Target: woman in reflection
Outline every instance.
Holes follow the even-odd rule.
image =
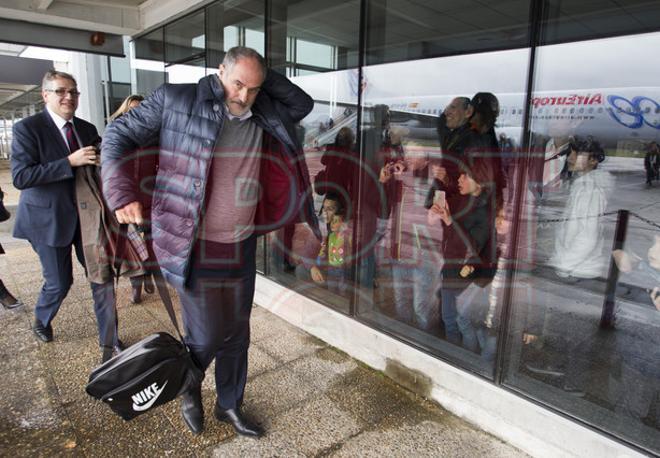
[[[136,166],[135,176],[142,189],[145,180],[153,180],[156,173],[156,156],[149,154],[148,150],[139,152],[139,156],[135,162]],[[132,302],[136,304],[141,302],[143,285],[145,293],[152,294],[155,290],[150,273],[143,276],[130,277],[130,281],[132,289]],[[143,96],[134,94],[127,97],[116,111],[110,116],[110,120],[113,121],[127,113],[132,109],[136,107],[144,100]],[[142,204],[148,219],[151,206],[151,192],[142,192],[143,197]]]
[[[425,148],[408,143],[403,147],[403,139],[409,132],[408,128],[392,127],[389,132],[391,148],[385,163],[379,174],[379,181],[382,185],[386,199],[387,218],[379,217],[377,226],[383,241],[379,243],[379,268],[383,271],[387,268],[391,270],[396,318],[423,331],[431,331],[435,325],[436,310],[434,292],[441,262],[440,249],[440,231],[427,229],[427,212],[423,204],[428,184],[426,178],[428,174],[428,154]]]
[[[593,143],[589,144],[575,141],[570,144],[570,152],[567,158],[567,165],[571,178],[567,181],[570,191],[563,214],[563,220],[556,229],[554,251],[548,263],[554,268],[557,275],[563,278],[576,280],[580,279],[595,278],[603,274],[607,260],[603,253],[604,243],[603,231],[604,227],[601,221],[602,214],[606,210],[608,193],[613,190],[613,181],[609,173],[598,168],[599,163],[606,159],[601,149],[593,147]]]
[[[494,228],[495,230],[495,212],[493,183],[494,173],[491,161],[476,157],[470,170],[463,171],[459,177],[458,186],[460,195],[464,197],[466,203],[461,210],[453,214],[446,201],[434,204],[428,212],[428,221],[430,225],[437,225],[440,220],[444,224],[443,249],[445,262],[442,268],[440,293],[441,301],[441,315],[444,323],[446,340],[460,346],[463,335],[463,344],[472,351],[478,351],[478,343],[465,337],[474,334],[470,319],[459,314],[457,310],[457,298],[472,282],[482,287],[486,286],[494,276],[496,265]]]

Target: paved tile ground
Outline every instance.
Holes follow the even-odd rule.
[[[237,437],[231,428],[211,418],[214,395],[213,371],[208,372],[203,386],[204,402],[207,415],[205,433],[195,437],[187,431],[180,416],[178,400],[130,422],[124,422],[101,403],[90,398],[84,390],[88,375],[100,358],[90,292],[81,268],[76,265],[75,282],[54,323],[54,341],[46,344],[37,341],[30,329],[33,307],[41,282],[40,266],[37,258],[27,244],[15,241],[0,233],[7,255],[0,256],[0,276],[12,292],[24,300],[26,306],[13,310],[0,310],[0,361],[4,376],[0,385],[0,456],[87,456],[91,457],[156,456],[292,456],[389,456],[515,457],[522,453],[395,384],[389,379],[258,307],[253,308],[249,375],[245,410],[263,422],[268,434],[260,440]],[[153,332],[173,329],[164,310],[154,295],[150,296],[140,305],[129,304],[129,282],[121,280],[118,293],[120,332],[123,341],[130,344]]]

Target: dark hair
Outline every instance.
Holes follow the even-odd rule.
[[[604,151],[597,141],[581,141],[577,139],[573,139],[573,140],[570,144],[570,150],[579,153],[583,152],[589,154],[588,158],[591,160],[595,160],[599,163],[603,162],[606,156]]]
[[[50,82],[56,79],[66,79],[72,81],[77,87],[77,83],[75,79],[71,74],[64,72],[58,71],[53,69],[49,69],[45,74],[42,80],[42,89],[46,89]]]
[[[484,125],[490,128],[494,126],[499,113],[499,102],[497,98],[494,94],[487,92],[477,92],[470,102],[474,109],[474,112],[479,114]]]
[[[329,200],[333,201],[337,203],[337,209],[335,214],[343,217],[347,217],[347,210],[345,200],[343,197],[336,193],[332,192],[327,192],[323,200],[324,201]]]
[[[347,126],[340,128],[335,138],[335,146],[348,149],[352,147],[355,140],[354,134],[351,128]]]
[[[263,56],[258,52],[252,48],[241,46],[236,46],[231,48],[226,52],[222,63],[229,72],[234,64],[241,59],[255,59],[260,65],[264,79],[266,78],[267,70],[266,62]]]

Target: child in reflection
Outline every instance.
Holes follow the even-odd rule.
[[[608,192],[613,191],[613,181],[609,173],[598,169],[598,164],[606,158],[601,148],[594,147],[594,142],[588,143],[575,141],[571,143],[567,161],[568,171],[571,177],[568,182],[570,193],[562,216],[563,220],[559,225],[555,233],[554,251],[548,263],[554,268],[557,275],[570,280],[595,278],[604,273],[606,259],[603,254],[604,239],[603,234],[604,227],[600,218],[606,209]]]
[[[325,284],[330,291],[339,294],[345,294],[347,288],[348,268],[348,261],[351,251],[351,232],[346,219],[346,211],[341,199],[331,193],[326,196],[323,205],[323,211],[328,223],[328,232],[321,246],[317,259],[317,265],[312,267],[310,273],[313,281],[319,284]]]
[[[464,203],[461,209],[451,210],[445,200],[443,204],[435,203],[428,212],[428,223],[435,226],[440,220],[444,225],[443,250],[445,261],[441,273],[441,287],[439,293],[442,301],[441,308],[441,315],[444,323],[446,340],[459,346],[463,336],[474,334],[470,319],[457,313],[457,298],[470,284],[475,283],[484,288],[492,279],[496,269],[495,236],[495,197],[492,187],[494,180],[494,173],[491,161],[476,158],[470,171],[463,171],[459,176],[458,187]],[[477,342],[472,339],[464,339],[464,344],[472,351],[478,351]]]

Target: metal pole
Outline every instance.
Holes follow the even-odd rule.
[[[618,282],[619,270],[614,260],[614,257],[611,257],[610,264],[600,324],[600,328],[605,329],[610,329],[614,328],[616,319],[615,300],[616,287]],[[623,248],[626,236],[629,214],[629,210],[619,210],[617,214],[617,223],[612,251]]]

